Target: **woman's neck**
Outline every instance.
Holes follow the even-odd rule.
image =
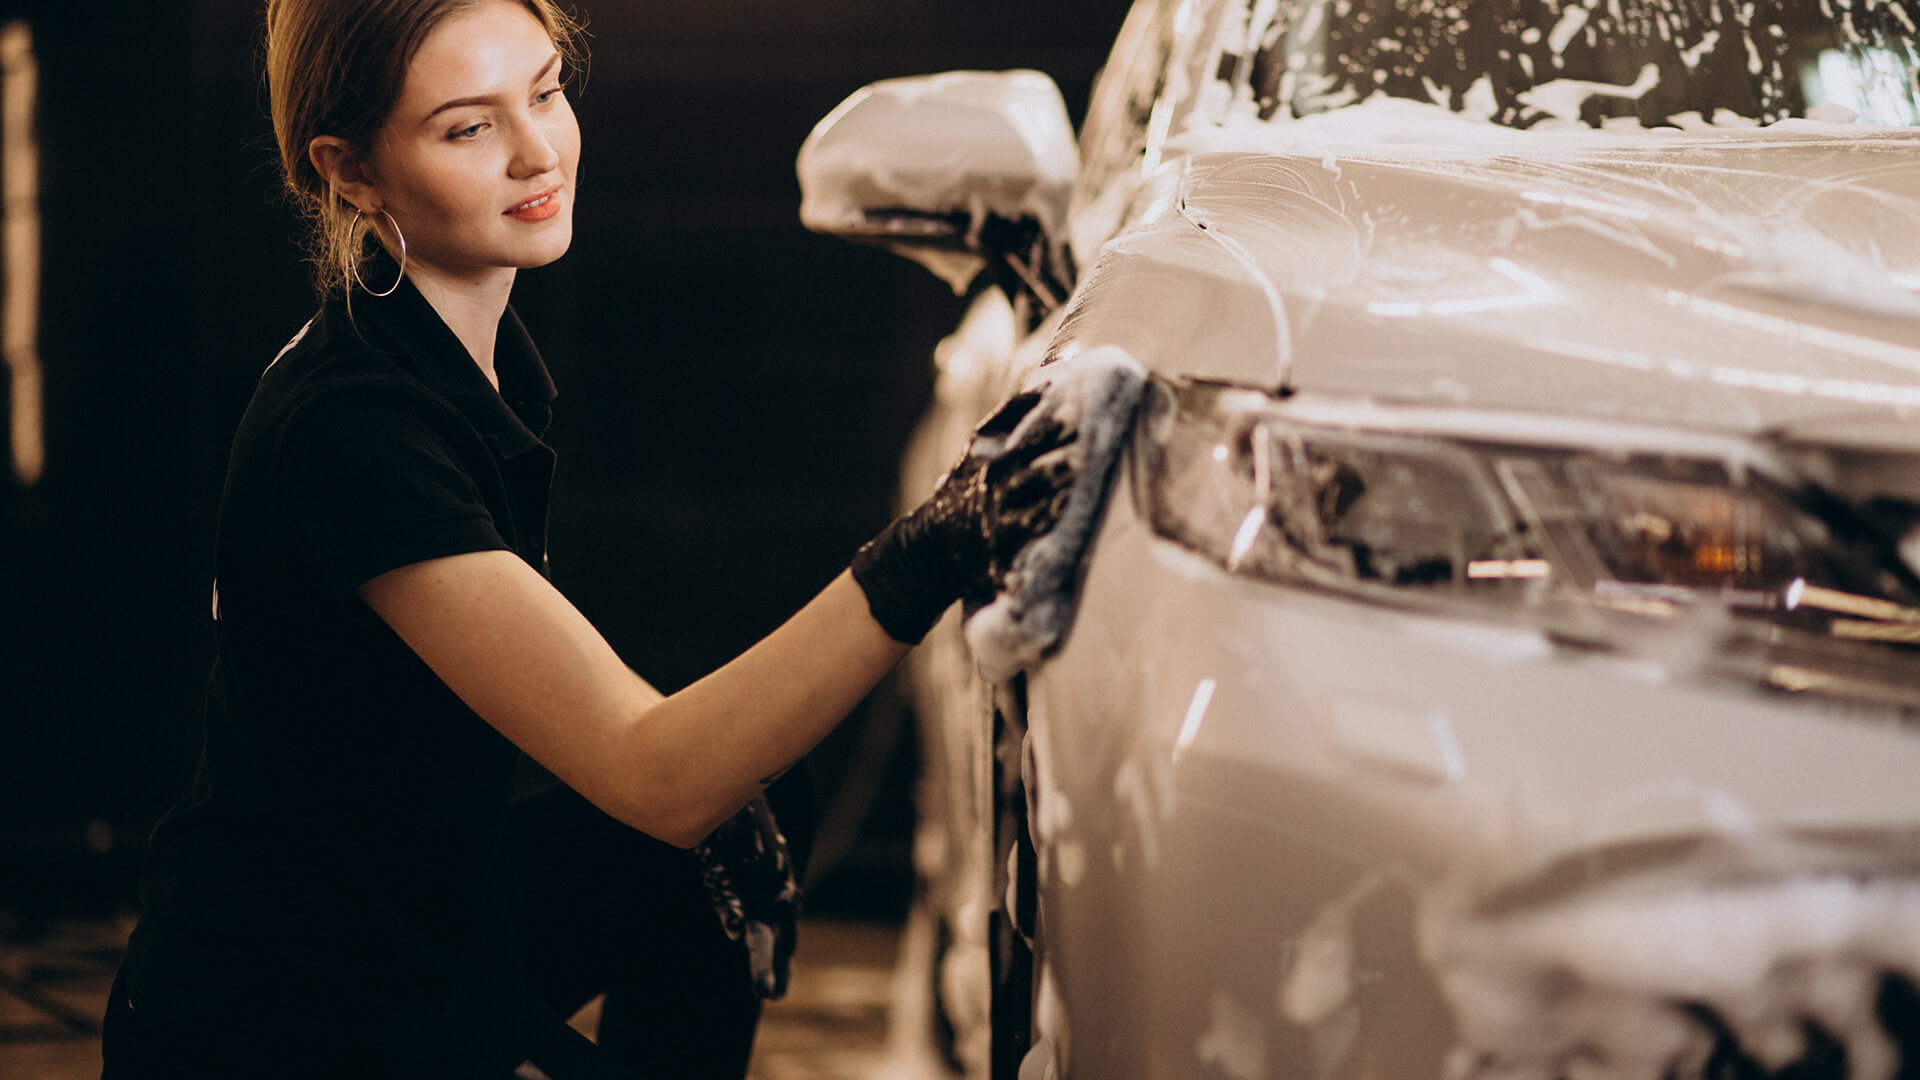
[[[422,295],[463,344],[489,382],[498,390],[499,381],[494,362],[497,330],[509,299],[516,272],[510,268],[490,268],[475,276],[454,276],[426,266],[409,268],[408,276]]]

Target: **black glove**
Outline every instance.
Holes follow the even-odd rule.
[[[956,598],[985,603],[1022,546],[1054,527],[1072,486],[1074,470],[1063,450],[1076,440],[1077,432],[1050,412],[1022,425],[1043,397],[1037,389],[1014,396],[977,430],[963,459],[949,472],[931,498],[887,528],[857,552],[849,568],[866,595],[873,616],[893,639],[916,645]]]
[[[774,819],[770,805],[763,794],[725,822],[694,850],[701,869],[703,886],[729,937],[746,944],[755,991],[762,999],[777,999],[785,993],[801,895],[786,841]]]

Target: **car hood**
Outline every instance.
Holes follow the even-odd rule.
[[[1879,441],[1920,448],[1906,421],[1920,406],[1920,133],[1802,124],[1741,132],[1615,135],[1527,133],[1463,147],[1404,145],[1199,153],[1164,167],[1140,194],[1132,226],[1106,245],[1084,280],[1055,345],[1057,353],[1117,342],[1160,371],[1268,387],[1487,409],[1623,419],[1742,433],[1871,430]]]

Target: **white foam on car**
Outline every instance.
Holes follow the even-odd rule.
[[[1885,319],[1920,322],[1920,252],[1901,225],[1920,219],[1913,179],[1920,131],[1793,119],[1765,126],[1515,130],[1422,102],[1378,96],[1360,104],[1295,120],[1261,121],[1250,104],[1221,123],[1195,126],[1177,137],[1179,162],[1152,181],[1128,230],[1105,249],[1084,280],[1124,294],[1118,305],[1084,284],[1068,323],[1131,328],[1122,314],[1078,310],[1141,305],[1157,294],[1190,325],[1196,345],[1179,362],[1210,378],[1311,390],[1330,377],[1342,390],[1398,394],[1431,383],[1436,401],[1639,419],[1684,418],[1753,430],[1842,406],[1920,405],[1911,335]],[[1377,335],[1389,317],[1412,339],[1451,342],[1473,327],[1541,355],[1530,382],[1515,368],[1450,367],[1395,358],[1351,362],[1337,354],[1345,329]],[[1191,272],[1193,242],[1218,244],[1236,240],[1249,258],[1217,258],[1204,278]],[[1675,386],[1674,394],[1633,397],[1633,412],[1616,407],[1635,374]],[[1254,309],[1272,310],[1275,291],[1286,309],[1271,332],[1245,321]],[[1710,325],[1747,344],[1722,352],[1700,350]],[[1423,175],[1437,204],[1402,206]],[[1422,231],[1451,225],[1459,241],[1443,248]],[[1629,301],[1642,316],[1625,323],[1609,316]],[[1132,286],[1163,261],[1167,280]],[[1238,339],[1213,327],[1242,326]]]
[[[840,235],[870,232],[868,210],[897,209],[942,216],[962,210],[972,217],[968,237],[975,237],[990,214],[1013,222],[1031,218],[1050,236],[1062,236],[1067,201],[1079,170],[1076,143],[1059,91],[1049,77],[1033,71],[959,72],[879,81],[855,93],[818,124],[801,149],[796,168],[803,193],[801,219],[809,229]],[[973,252],[934,250],[922,245],[896,244],[899,253],[921,262],[962,294],[985,263]]]
[[[1711,123],[1692,113],[1674,116],[1675,127],[1616,125],[1597,128],[1573,122],[1539,124],[1524,131],[1492,122],[1489,111],[1468,108],[1459,113],[1432,103],[1377,94],[1357,103],[1297,118],[1261,119],[1252,103],[1238,103],[1218,122],[1194,115],[1186,129],[1168,140],[1167,158],[1193,153],[1246,152],[1370,160],[1474,159],[1494,155],[1535,155],[1587,151],[1618,151],[1640,146],[1651,149],[1690,145],[1723,146],[1732,141],[1763,142],[1829,137],[1913,136],[1912,127],[1786,118],[1764,126],[1721,109]],[[1556,91],[1557,81],[1542,83],[1529,90],[1563,110],[1575,94]],[[1643,91],[1639,85],[1611,87],[1594,83],[1576,83],[1578,90],[1632,97]]]
[[[1497,917],[1462,916],[1445,905],[1430,905],[1422,922],[1422,946],[1459,1027],[1449,1075],[1454,1079],[1548,1080],[1573,1074],[1592,1080],[1655,1080],[1700,1077],[1724,1036],[1771,1072],[1809,1053],[1809,1027],[1842,1045],[1853,1080],[1888,1080],[1899,1058],[1876,1013],[1886,975],[1920,976],[1920,880],[1830,873],[1779,880],[1733,880],[1723,884],[1639,880],[1594,890],[1558,903]]]

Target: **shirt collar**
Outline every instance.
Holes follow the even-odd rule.
[[[544,362],[521,321],[510,305],[504,312],[496,334],[495,367],[501,388],[496,392],[466,348],[410,280],[402,278],[393,293],[381,298],[359,290],[353,296],[351,312],[356,325],[388,340],[399,351],[401,363],[460,411],[501,458],[512,458],[538,445],[552,417],[551,403],[558,394]],[[381,253],[370,271],[382,277],[396,269]]]

